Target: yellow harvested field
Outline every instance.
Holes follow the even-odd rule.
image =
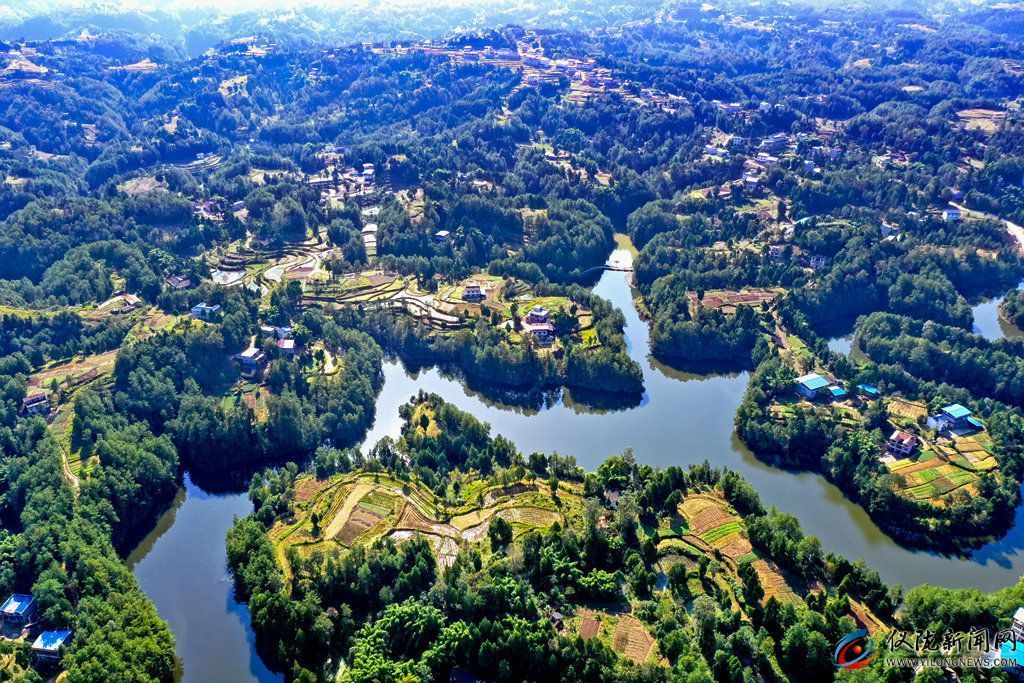
[[[647,631],[643,624],[636,618],[630,615],[622,615],[616,624],[612,639],[612,648],[617,652],[637,664],[641,664],[647,661],[650,656],[655,640]]]
[[[350,488],[340,508],[328,524],[323,535],[327,538],[335,538],[341,531],[344,525],[348,520],[353,510],[361,499],[372,489],[372,485],[360,483]]]
[[[978,108],[959,111],[957,115],[964,128],[968,130],[975,130],[989,134],[995,133],[1006,118],[1006,112],[987,109]]]
[[[799,597],[787,582],[781,570],[774,562],[758,559],[752,565],[757,573],[765,593],[762,603],[773,597],[782,602],[796,603],[800,601]]]
[[[927,416],[927,406],[923,404],[896,398],[889,401],[886,406],[889,414],[896,416],[905,418],[916,421],[919,417],[923,417]]]

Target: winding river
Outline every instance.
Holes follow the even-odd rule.
[[[594,290],[624,312],[629,353],[643,367],[645,392],[639,402],[596,409],[564,390],[525,396],[477,390],[434,367],[413,372],[394,359],[384,364],[385,383],[376,405],[376,419],[363,448],[385,436],[397,437],[401,423],[397,409],[420,389],[441,395],[446,400],[490,423],[493,431],[511,437],[521,451],[573,455],[584,468],[594,468],[608,456],[631,447],[638,462],[660,466],[708,462],[740,472],[759,492],[764,502],[798,517],[805,531],[820,538],[825,549],[852,558],[864,558],[888,582],[910,587],[925,583],[992,590],[1013,584],[1024,572],[1024,506],[1008,536],[965,559],[903,549],[879,530],[864,511],[844,498],[841,492],[818,475],[780,470],[758,461],[735,436],[734,415],[749,381],[747,372],[696,374],[674,370],[649,357],[649,329],[636,312],[627,273],[606,270]],[[186,476],[185,487],[154,530],[128,558],[141,585],[175,633],[183,680],[279,681],[255,654],[247,610],[235,601],[225,563],[224,535],[235,517],[252,510],[244,492],[209,493]],[[620,249],[612,255],[620,264],[629,254]]]

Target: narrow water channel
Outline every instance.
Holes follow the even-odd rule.
[[[903,549],[879,530],[862,509],[846,500],[840,491],[816,474],[783,471],[759,462],[736,437],[733,418],[748,383],[748,372],[697,374],[674,370],[649,357],[649,329],[635,311],[628,273],[607,271],[594,290],[623,311],[630,354],[643,369],[645,392],[639,402],[596,409],[563,391],[531,396],[479,391],[436,368],[410,372],[399,360],[384,363],[385,384],[376,405],[376,419],[363,448],[386,436],[397,437],[401,425],[397,409],[419,390],[431,392],[490,423],[494,432],[510,437],[521,451],[573,455],[584,468],[594,468],[608,456],[631,447],[638,462],[660,466],[708,463],[740,472],[758,491],[765,503],[797,516],[806,532],[820,538],[825,549],[852,558],[864,558],[888,582],[910,587],[925,583],[992,590],[1014,584],[1024,571],[1024,511],[1007,537],[965,559]],[[175,505],[129,559],[142,587],[174,630],[185,681],[277,681],[254,652],[247,610],[234,601],[225,563],[224,535],[234,518],[251,510],[245,493],[211,495],[188,480]],[[628,252],[617,250],[612,258],[629,260]]]
[[[283,677],[271,672],[257,655],[247,607],[234,600],[233,583],[227,568],[225,535],[235,517],[250,514],[252,507],[245,492],[212,493],[200,488],[186,473],[184,484],[169,510],[161,516],[152,532],[145,537],[127,559],[142,589],[154,602],[161,617],[167,621],[175,638],[180,678],[184,681],[208,682],[215,681],[282,681]]]

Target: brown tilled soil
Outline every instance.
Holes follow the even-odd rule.
[[[485,495],[484,504],[488,506],[498,499],[504,497],[515,495],[529,491],[536,491],[538,487],[534,484],[530,484],[518,483],[513,485],[490,491]]]
[[[356,507],[342,528],[336,539],[347,546],[350,546],[360,534],[374,526],[383,516],[359,507]]]
[[[597,635],[600,627],[600,621],[592,616],[587,616],[582,619],[579,635],[582,639],[587,640]]]
[[[328,485],[328,481],[321,481],[314,479],[304,479],[296,483],[295,500],[298,502],[307,502],[314,497]]]
[[[425,517],[414,505],[405,504],[396,528],[416,530],[443,536],[454,537],[461,537],[461,532],[453,526],[446,524],[440,524]]]
[[[692,533],[696,535],[700,535],[710,530],[718,527],[735,520],[735,516],[731,514],[722,507],[709,507],[694,515],[689,524]]]

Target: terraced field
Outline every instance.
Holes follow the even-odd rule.
[[[473,545],[485,554],[490,552],[487,531],[491,520],[496,516],[511,522],[515,538],[531,530],[582,518],[581,486],[566,481],[560,484],[557,501],[548,489],[527,481],[493,485],[478,481],[464,487],[464,503],[447,507],[430,489],[417,483],[401,481],[387,474],[358,473],[336,477],[328,481],[319,481],[307,476],[297,482],[292,522],[277,524],[270,534],[277,545],[279,559],[286,568],[285,547],[292,546],[305,556],[316,550],[344,549],[367,544],[386,537],[401,541],[419,535],[429,541],[440,563],[445,566],[451,563],[459,549]]]
[[[765,591],[764,601],[773,596],[783,602],[796,602],[799,598],[796,590],[779,567],[760,556],[747,539],[744,522],[717,491],[689,494],[679,506],[679,512],[689,530],[675,538],[666,536],[666,531],[661,532],[663,539],[658,548],[665,559],[667,567],[674,563],[672,554],[680,554],[694,558],[701,554],[716,553],[722,557],[729,572],[734,575],[740,562],[750,559]]]
[[[663,659],[656,641],[642,622],[631,614],[610,612],[605,610],[581,609],[568,621],[567,630],[578,635],[585,640],[596,638],[605,643],[619,654],[637,664],[652,663],[662,663]]]
[[[970,495],[977,493],[981,477],[986,472],[997,472],[998,464],[992,453],[993,445],[986,429],[974,434],[943,436],[932,442],[924,441],[922,450],[908,458],[894,459],[890,457],[883,460],[890,471],[901,476],[904,482],[897,486],[897,491],[916,500],[929,502],[938,507],[946,506],[952,494],[963,491]],[[924,404],[895,399],[888,402],[887,409],[893,426],[919,433],[918,421],[928,413]]]

